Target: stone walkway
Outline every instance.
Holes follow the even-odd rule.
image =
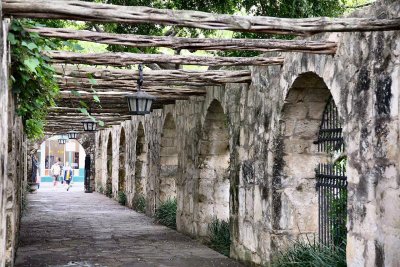
[[[192,239],[171,229],[153,223],[153,219],[122,206],[116,202],[98,193],[86,194],[78,187],[74,185],[73,190],[68,192],[60,185],[55,189],[49,187],[40,189],[37,194],[30,195],[28,209],[22,220],[20,236],[20,245],[17,252],[16,266],[158,266],[242,266],[236,262],[227,258]]]

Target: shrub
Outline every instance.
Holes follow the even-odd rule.
[[[98,192],[102,194],[104,193],[104,190],[102,186],[99,186],[98,188]]]
[[[156,209],[155,215],[157,222],[158,222],[170,228],[175,229],[176,229],[176,218],[177,202],[176,198],[173,198],[161,203],[159,207],[159,208]]]
[[[139,212],[144,213],[145,213],[146,207],[146,200],[144,196],[145,195],[138,194],[140,195],[135,195],[135,197],[133,199],[133,209]]]
[[[271,264],[272,267],[288,267],[286,266],[317,267],[343,267],[347,266],[346,263],[346,253],[344,248],[338,247],[325,246],[308,240],[307,242],[303,241],[296,241],[291,244],[285,251],[279,252],[277,256],[273,257]]]
[[[121,205],[125,205],[126,203],[126,194],[124,192],[120,191],[119,193],[118,191],[118,201]]]
[[[110,198],[112,197],[112,184],[111,179],[107,179],[106,186],[105,195]]]
[[[230,251],[231,240],[230,239],[230,231],[229,222],[215,218],[209,225],[208,227],[209,231],[210,247],[220,253],[224,255],[229,257]]]

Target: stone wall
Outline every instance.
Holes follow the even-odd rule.
[[[6,37],[5,30],[5,24],[1,20],[0,27],[0,64],[1,62],[0,71],[0,143],[0,266],[5,266],[6,240],[6,217],[5,215],[6,205],[7,173],[7,167],[8,140],[8,126],[7,128],[8,120],[8,84],[7,79],[8,75],[7,62],[7,47],[5,37]],[[1,14],[1,2],[0,5],[0,16]]]
[[[6,266],[13,266],[13,263],[17,247],[18,236],[21,214],[23,191],[26,185],[25,179],[26,175],[27,157],[26,142],[23,130],[22,119],[15,113],[16,99],[14,94],[9,94],[8,125],[8,168],[6,197],[7,195],[6,210]]]
[[[319,126],[327,100],[332,96],[342,118],[348,164],[348,227],[347,260],[349,266],[395,266],[400,260],[400,204],[399,129],[400,32],[380,32],[323,34],[312,38],[339,41],[339,49],[335,56],[294,53],[284,54],[285,66],[251,67],[252,85],[229,84],[224,87],[209,87],[205,97],[194,97],[187,101],[179,101],[143,117],[134,117],[129,121],[96,134],[96,190],[105,192],[107,172],[107,146],[109,138],[113,141],[109,151],[112,197],[117,198],[119,185],[120,134],[123,126],[125,134],[125,190],[128,206],[133,207],[137,194],[144,194],[146,201],[146,213],[152,216],[160,198],[166,199],[164,184],[171,185],[174,176],[178,204],[177,225],[179,231],[195,237],[207,236],[207,225],[215,217],[226,220],[229,215],[232,235],[231,256],[242,261],[266,265],[276,252],[287,246],[290,240],[316,235],[318,227],[318,204],[315,188],[315,166],[327,160],[327,155],[319,152],[314,142],[317,138]],[[400,15],[400,2],[381,1],[354,14],[355,16],[392,17]],[[173,167],[176,159],[166,160],[167,148],[177,157],[177,167]],[[171,137],[171,120],[175,128],[176,144]],[[172,170],[173,175],[165,174]],[[171,196],[176,194],[170,190]]]
[[[9,48],[7,43],[8,21],[1,21],[0,30],[0,57],[1,61],[0,72],[0,166],[0,266],[13,266],[18,240],[18,234],[21,215],[22,200],[24,192],[23,189],[26,184],[27,162],[26,138],[23,132],[23,127],[21,118],[17,116],[15,111],[16,103],[15,95],[11,93],[8,82],[9,72]],[[1,3],[0,5],[0,16],[1,14]]]

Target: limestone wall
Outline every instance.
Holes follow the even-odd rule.
[[[0,72],[0,167],[0,266],[13,266],[18,240],[18,233],[21,215],[23,189],[26,184],[27,164],[27,149],[25,136],[23,132],[22,120],[17,115],[15,111],[16,105],[15,95],[11,93],[8,82],[9,72],[9,48],[7,43],[8,21],[2,21],[0,27],[0,57],[1,61]],[[0,16],[1,14],[1,3],[0,5]]]
[[[8,89],[7,76],[8,78],[7,69],[7,54],[5,37],[5,33],[3,21],[1,21],[0,26],[0,60],[1,65],[0,70],[0,136],[0,266],[5,266],[6,240],[6,218],[5,214],[6,206],[6,199],[7,177],[7,171],[8,135],[8,130],[7,126],[8,122]],[[0,4],[0,16],[1,14],[1,2]]]
[[[18,240],[18,235],[21,215],[23,189],[26,184],[24,181],[26,176],[26,159],[27,157],[26,142],[23,131],[22,119],[15,113],[16,100],[14,94],[9,94],[8,125],[8,160],[7,185],[6,196],[7,196],[6,209],[6,266],[13,266]]]
[[[177,146],[177,167],[173,167],[178,205],[177,216],[178,230],[194,237],[206,237],[208,224],[215,217],[222,219],[230,218],[232,237],[231,256],[243,261],[266,265],[274,254],[286,246],[289,241],[303,236],[316,237],[318,226],[318,204],[315,188],[315,166],[326,159],[326,154],[319,153],[315,144],[323,111],[328,99],[332,96],[343,122],[343,129],[348,160],[348,233],[347,258],[349,266],[395,266],[400,260],[400,211],[399,124],[400,32],[339,33],[320,35],[312,38],[339,41],[339,49],[335,56],[286,53],[284,66],[252,67],[252,82],[250,86],[229,84],[224,87],[209,87],[205,97],[194,97],[187,101],[178,101],[143,117],[135,117],[123,123],[126,146],[126,191],[128,206],[132,206],[140,187],[146,199],[147,214],[152,215],[160,197],[165,198],[164,184],[172,184],[165,171],[171,169],[165,157],[165,147]],[[112,142],[110,158],[112,162],[111,175],[113,197],[117,199],[120,137],[121,126],[115,126],[96,134],[96,191],[105,191],[107,180],[107,142],[111,135]],[[392,17],[400,15],[400,2],[382,1],[355,14],[359,16]],[[167,116],[175,122],[176,144],[170,140],[171,127],[164,128]],[[164,146],[166,135],[169,145]]]

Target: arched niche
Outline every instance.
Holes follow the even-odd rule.
[[[272,182],[272,211],[271,222],[274,229],[283,233],[272,239],[275,247],[283,245],[285,241],[296,236],[316,234],[318,230],[318,202],[316,190],[316,175],[315,170],[318,164],[326,160],[327,154],[318,152],[318,146],[313,143],[317,140],[321,122],[325,107],[331,96],[330,92],[323,79],[314,73],[308,72],[300,75],[296,79],[289,90],[281,114],[281,125],[279,138],[275,146],[275,158]]]
[[[170,198],[176,198],[176,180],[178,164],[178,154],[176,136],[177,136],[176,129],[176,125],[173,117],[171,113],[168,113],[165,119],[161,139],[160,158],[161,168],[160,172],[159,189],[159,201],[163,202]]]
[[[227,123],[227,118],[220,103],[215,99],[209,106],[203,127],[200,141],[199,166],[199,175],[197,192],[198,218],[198,227],[199,235],[204,236],[208,235],[208,226],[214,218],[227,221],[229,218],[229,197],[230,192],[229,169],[229,133]]]
[[[143,125],[140,121],[139,123],[137,132],[136,149],[135,174],[135,197],[139,197],[144,195],[146,191],[146,175],[147,153],[147,149],[145,140],[145,134]]]
[[[124,128],[122,127],[121,133],[120,134],[119,153],[119,162],[118,181],[118,192],[125,192],[126,186],[126,137]]]
[[[113,165],[112,167],[113,153],[112,136],[111,131],[108,136],[107,143],[107,162],[106,167],[107,165],[106,176],[107,174],[106,181],[106,186],[105,193],[108,197],[112,197],[112,171]]]

